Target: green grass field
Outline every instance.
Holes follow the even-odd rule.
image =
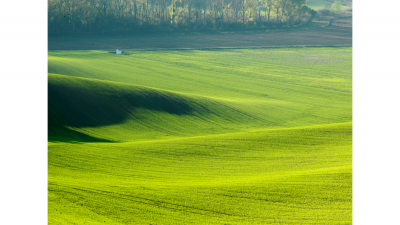
[[[326,4],[329,3],[333,4],[332,3],[334,2],[329,2],[325,0],[307,0],[307,6],[315,10],[317,10],[324,9]],[[342,9],[344,9],[348,8],[348,7],[343,0],[339,0],[342,4]]]
[[[121,55],[103,51],[48,52],[49,134],[48,155],[48,216],[49,224],[349,224],[352,220],[352,47],[334,48],[279,48],[227,50],[126,51]]]

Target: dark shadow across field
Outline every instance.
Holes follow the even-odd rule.
[[[63,126],[61,126],[54,128],[54,124],[52,124],[53,128],[51,130],[49,126],[48,142],[67,142],[71,143],[76,142],[115,142],[105,139],[103,139],[90,136],[89,135],[78,132]],[[50,127],[50,122],[49,125]]]
[[[81,85],[71,86],[66,79],[63,84],[48,82],[48,119],[49,141],[57,141],[70,142],[74,141],[89,142],[99,142],[110,141],[97,138],[69,129],[69,127],[81,128],[88,127],[96,127],[117,124],[121,123],[129,118],[135,119],[135,115],[133,111],[138,108],[142,108],[177,115],[181,115],[190,114],[194,109],[190,102],[184,99],[171,95],[166,95],[163,93],[155,91],[133,91],[125,90],[117,92],[112,90],[102,89],[102,86],[88,87]]]
[[[49,117],[54,118],[63,118],[63,125],[80,128],[85,127],[95,127],[121,123],[126,119],[132,115],[132,111],[136,108],[143,108],[178,115],[190,114],[193,109],[189,103],[182,99],[165,96],[161,93],[156,92],[130,93],[121,92],[117,94],[111,93],[105,93],[100,90],[98,92],[80,87],[76,87],[49,83],[48,88]]]

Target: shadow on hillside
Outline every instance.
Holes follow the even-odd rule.
[[[90,136],[79,132],[68,128],[66,127],[61,126],[55,129],[49,129],[48,141],[51,142],[101,142],[115,142],[106,139],[102,139]]]
[[[186,100],[174,94],[166,94],[152,89],[121,87],[118,85],[103,84],[102,82],[82,80],[73,80],[66,78],[57,78],[59,82],[52,82],[49,78],[48,89],[48,102],[49,140],[63,139],[65,135],[75,139],[90,141],[105,141],[88,136],[67,128],[72,127],[78,128],[103,126],[121,123],[126,119],[141,120],[134,115],[134,109],[141,108],[178,115],[190,114],[194,110],[193,105]]]

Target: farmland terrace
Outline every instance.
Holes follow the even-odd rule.
[[[262,31],[237,32],[215,33],[185,34],[146,34],[134,35],[130,34],[110,35],[92,35],[48,36],[48,50],[107,50],[119,48],[126,49],[147,49],[188,48],[221,48],[241,47],[246,48],[250,47],[271,46],[312,45],[352,45],[352,16],[348,14],[344,14],[336,17],[321,18],[313,22],[310,26],[305,29],[282,29]],[[330,25],[322,27],[325,23]]]

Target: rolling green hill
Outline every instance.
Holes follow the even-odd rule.
[[[351,123],[342,124],[230,134],[162,141],[130,142],[124,143],[49,144],[49,224],[266,224],[274,222],[278,224],[351,224]]]
[[[352,102],[351,47],[337,48],[275,48],[267,49],[156,51],[125,51],[123,56],[104,51],[49,52],[48,64],[49,170],[49,224],[321,224],[351,224],[351,162]]]
[[[187,95],[167,91],[127,84],[66,76],[49,74],[49,118],[57,118],[49,124],[49,137],[54,140],[65,138],[65,133],[60,132],[69,129],[73,133],[80,132],[101,139],[111,141],[132,141],[146,139],[155,139],[168,136],[181,136],[205,134],[211,133],[215,130],[237,130],[241,127],[265,122],[227,106],[222,102],[197,96]],[[74,141],[72,137],[69,141]]]
[[[351,121],[351,48],[314,48],[294,49],[283,49],[233,50],[213,51],[168,51],[132,52],[128,55],[117,55],[106,52],[49,52],[49,72],[54,74],[49,75],[49,93],[50,108],[55,115],[62,113],[67,120],[64,125],[91,136],[117,141],[124,141],[235,132],[269,128],[292,127],[345,122]],[[82,118],[74,118],[82,109],[85,113]],[[67,96],[71,102],[67,104]]]

